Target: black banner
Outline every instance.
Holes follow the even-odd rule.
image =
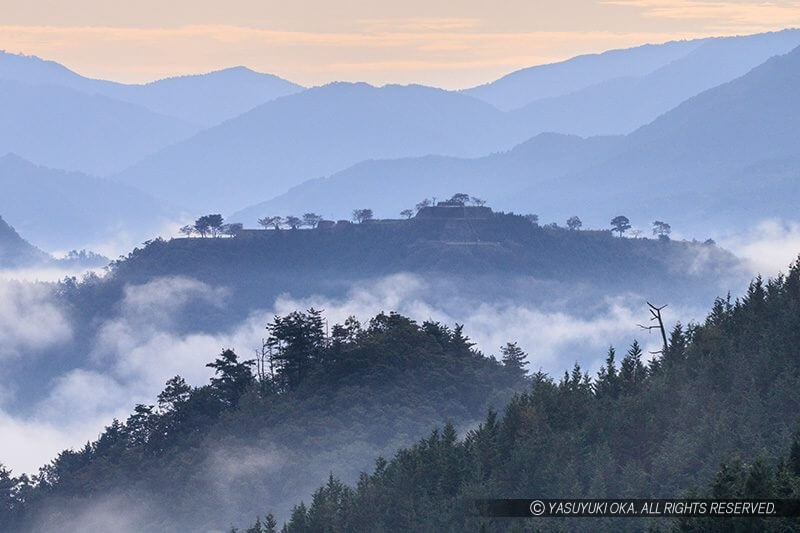
[[[800,517],[800,500],[758,499],[751,500],[731,499],[484,499],[475,501],[479,516],[487,517]]]

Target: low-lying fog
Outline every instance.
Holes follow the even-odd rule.
[[[54,270],[0,271],[0,362],[4,368],[0,382],[0,461],[17,473],[35,471],[64,448],[77,447],[94,438],[115,417],[125,419],[135,403],[152,403],[166,380],[178,373],[195,385],[206,382],[210,372],[204,365],[227,346],[246,356],[259,345],[271,316],[311,307],[323,309],[330,325],[353,315],[364,321],[381,311],[395,311],[420,321],[430,319],[453,325],[458,323],[484,353],[495,354],[503,343],[516,340],[529,355],[530,369],[560,375],[576,362],[594,374],[612,343],[622,353],[635,337],[651,350],[659,347],[658,337],[636,327],[648,319],[645,301],[651,295],[630,293],[602,294],[592,288],[514,278],[494,294],[488,286],[478,291],[466,290],[463,280],[429,279],[407,273],[354,284],[344,296],[332,297],[324,295],[298,297],[287,293],[250,312],[248,319],[219,331],[189,331],[175,326],[175,317],[189,306],[227,306],[230,302],[226,287],[215,287],[184,277],[163,278],[127,288],[114,314],[93,325],[85,344],[90,347],[78,364],[64,364],[57,354],[85,330],[77,330],[69,312],[54,298],[52,281],[81,273]],[[775,275],[797,257],[800,246],[800,224],[767,221],[755,226],[749,234],[730,237],[719,243],[744,259],[751,268],[741,279],[719,280],[719,285],[693,300],[656,302],[670,305],[664,312],[669,326],[703,319],[712,304],[713,295],[741,294],[751,274]],[[37,368],[47,369],[43,393],[24,403],[15,370],[25,358],[36,358]]]

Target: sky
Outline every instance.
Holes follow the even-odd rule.
[[[389,83],[420,83],[453,89],[479,85],[519,68],[562,60],[577,55],[648,43],[708,36],[744,34],[800,26],[800,0],[505,0],[500,2],[423,0],[396,2],[368,0],[297,0],[293,2],[266,0],[138,0],[134,2],[111,2],[104,0],[0,0],[0,49],[55,60],[86,76],[129,82],[144,82],[169,76],[203,72],[239,65],[278,75],[307,86],[336,81],[365,81],[378,85]]]

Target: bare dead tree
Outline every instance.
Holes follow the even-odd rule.
[[[275,382],[275,376],[274,359],[272,353],[272,348],[265,339],[262,338],[262,345],[260,349],[255,349],[257,374],[261,389],[263,394],[268,384],[272,392],[274,392]]]
[[[640,324],[637,325],[641,328],[650,331],[655,329],[660,331],[663,343],[663,347],[662,350],[649,352],[652,354],[658,354],[665,355],[668,347],[667,339],[661,311],[668,306],[666,305],[659,307],[652,304],[648,301],[647,303],[651,316],[650,322],[654,321],[657,323],[647,326]]]

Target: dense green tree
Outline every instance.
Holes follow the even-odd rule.
[[[271,228],[275,230],[279,230],[284,223],[284,218],[281,216],[269,216],[258,219],[257,223],[266,229]]]
[[[619,380],[623,393],[634,393],[642,386],[647,376],[647,371],[641,359],[643,354],[641,347],[635,339],[621,363],[619,375]]]
[[[175,376],[167,381],[164,389],[157,397],[159,408],[164,411],[173,411],[188,401],[191,393],[191,388],[181,376]]]
[[[223,217],[219,214],[210,214],[199,217],[195,222],[194,227],[195,231],[203,237],[205,237],[210,234],[213,238],[218,236],[223,225]]]
[[[470,195],[463,193],[455,193],[448,201],[452,203],[464,205],[470,201]]]
[[[225,349],[216,360],[205,365],[215,370],[215,376],[211,378],[211,387],[226,404],[236,406],[241,396],[254,381],[252,368],[255,364],[254,360],[239,361],[237,354],[232,349]]]
[[[661,221],[657,220],[653,222],[653,235],[658,237],[662,239],[668,238],[671,231],[671,227],[668,223]]]
[[[583,224],[581,220],[578,216],[571,216],[566,222],[568,229],[573,231],[578,230],[582,227]]]
[[[312,308],[304,312],[294,312],[284,317],[275,316],[273,320],[267,327],[269,335],[267,343],[272,350],[272,363],[276,370],[277,385],[281,389],[293,389],[302,382],[315,364],[322,363],[325,355],[326,341],[324,322],[321,311]]]
[[[355,222],[359,223],[363,223],[373,219],[373,210],[366,208],[362,209],[357,209],[353,210],[352,214],[352,218]]]
[[[610,223],[613,231],[617,231],[620,237],[628,230],[631,229],[630,220],[626,216],[620,215],[613,218]]]
[[[316,228],[323,219],[323,217],[312,212],[304,214],[302,218],[302,224],[311,228]]]
[[[610,346],[608,351],[604,366],[600,368],[594,387],[597,395],[600,398],[606,397],[614,399],[619,395],[620,389],[619,379],[615,361],[616,353],[614,347]]]
[[[284,222],[290,229],[294,230],[298,229],[303,222],[302,219],[296,216],[291,215],[286,217],[285,218]]]
[[[526,214],[524,217],[527,221],[531,223],[532,225],[537,226],[539,225],[539,215],[537,214]]]
[[[527,360],[527,355],[515,342],[501,346],[502,362],[505,368],[511,373],[522,376],[526,374],[525,366],[529,364]]]

